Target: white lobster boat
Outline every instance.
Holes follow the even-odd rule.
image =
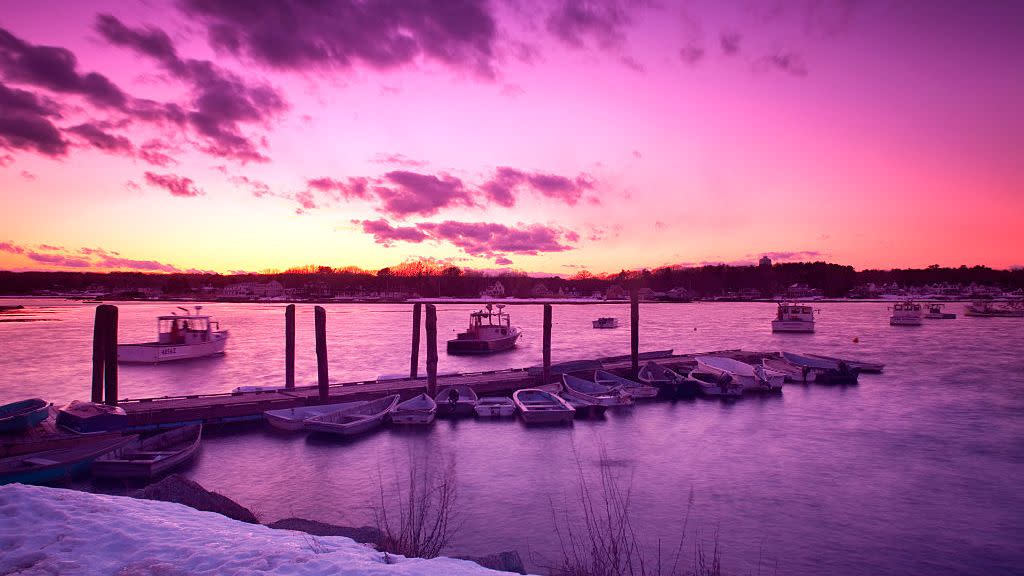
[[[228,340],[228,330],[219,330],[219,323],[211,320],[210,316],[200,314],[202,306],[195,306],[195,314],[191,314],[186,308],[178,307],[186,313],[182,315],[159,316],[157,325],[158,339],[154,342],[131,344],[118,344],[117,349],[117,360],[122,363],[156,363],[213,356],[223,354]]]
[[[892,314],[890,318],[890,325],[897,326],[918,326],[922,324],[922,306],[910,300],[894,304],[892,308]]]
[[[510,326],[510,315],[501,311],[506,305],[500,304],[494,306],[487,304],[486,309],[471,313],[469,326],[465,332],[458,333],[456,338],[447,342],[447,352],[452,355],[466,355],[487,354],[513,349],[522,333],[519,328]],[[492,311],[495,306],[498,312]]]
[[[697,356],[696,360],[699,373],[728,374],[737,382],[742,385],[744,392],[781,392],[785,378],[784,374],[766,369],[762,365],[755,366],[730,358],[715,356]]]
[[[779,302],[776,318],[772,320],[772,332],[798,332],[805,333],[814,332],[814,311],[811,306],[795,303],[787,303]]]

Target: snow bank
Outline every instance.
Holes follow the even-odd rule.
[[[14,484],[0,487],[0,574],[121,575],[182,576],[196,574],[277,574],[293,576],[349,575],[354,576],[387,575],[502,575],[467,561],[445,558],[426,560],[389,556],[393,564],[385,564],[383,554],[345,537],[314,537],[303,533],[244,523],[210,512],[202,512],[178,504],[80,492],[70,490]]]

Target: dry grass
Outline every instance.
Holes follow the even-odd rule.
[[[393,492],[385,491],[384,482],[380,484],[380,499],[374,513],[376,524],[382,535],[377,547],[386,553],[397,554],[409,557],[432,558],[438,556],[450,542],[456,530],[455,511],[457,496],[454,464],[449,464],[441,471],[435,471],[427,462],[415,463],[411,456],[404,481],[396,475]]]

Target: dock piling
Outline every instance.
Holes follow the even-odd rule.
[[[437,334],[436,307],[432,304],[426,304],[426,320],[425,324],[427,341],[427,355],[426,359],[427,379],[427,386],[428,394],[433,397],[437,392],[437,365],[438,361],[437,344]]]
[[[328,392],[329,380],[326,335],[326,312],[324,308],[316,305],[315,310],[315,333],[317,365],[318,386],[319,400],[325,403],[328,399]]]
[[[421,325],[421,303],[415,303],[413,307],[412,339],[410,365],[410,378],[417,378],[418,374],[418,362],[420,341]]]
[[[118,377],[117,354],[117,339],[118,307],[111,305],[104,305],[106,308],[103,315],[103,345],[104,367],[104,402],[109,405],[116,406],[118,401]]]
[[[97,307],[95,313],[93,343],[91,401],[95,403],[101,403],[103,400],[103,389],[104,367],[105,357],[104,353],[105,337],[104,333],[105,323],[104,317],[106,313],[103,305]]]
[[[551,353],[552,313],[552,308],[551,304],[543,304],[543,367],[542,376],[543,380],[542,385],[550,384]]]
[[[631,367],[632,375],[636,376],[639,370],[639,302],[638,289],[634,286],[630,291],[630,296],[631,344]]]
[[[295,387],[294,371],[295,369],[295,318],[296,311],[294,303],[286,306],[285,315],[285,342],[286,346],[285,355],[285,389],[291,389]]]

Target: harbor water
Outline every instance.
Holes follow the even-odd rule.
[[[410,466],[450,467],[456,481],[458,525],[448,553],[476,555],[516,549],[534,572],[556,562],[560,547],[554,529],[557,519],[577,514],[581,473],[594,489],[603,470],[629,490],[634,527],[646,547],[674,551],[683,535],[683,565],[690,564],[697,544],[720,549],[725,572],[743,574],[1020,574],[1024,556],[1024,320],[1011,318],[926,319],[921,327],[891,327],[885,303],[821,303],[815,334],[771,334],[769,324],[776,308],[770,303],[641,304],[641,350],[673,349],[678,353],[732,349],[800,351],[885,362],[884,374],[862,376],[857,387],[786,386],[782,396],[745,398],[729,404],[706,400],[650,402],[567,427],[527,428],[518,421],[442,420],[421,432],[385,428],[350,442],[275,433],[258,426],[206,435],[200,457],[183,472],[209,489],[223,493],[259,513],[264,521],[294,516],[351,526],[372,525],[382,488],[401,482]],[[0,317],[0,403],[37,396],[59,404],[88,397],[94,305],[51,299],[18,301],[27,309]],[[225,356],[157,366],[123,366],[119,369],[121,398],[224,392],[238,386],[277,386],[284,381],[284,305],[209,303],[203,308],[232,333]],[[326,304],[331,381],[342,382],[408,372],[412,305]],[[626,303],[554,306],[553,362],[625,354],[629,352],[629,311]],[[488,357],[450,357],[442,343],[466,326],[472,304],[438,304],[439,373],[531,366],[540,363],[542,307],[535,304],[509,305],[512,321],[526,332],[517,350]],[[157,315],[169,314],[176,303],[119,303],[119,341],[154,340]],[[316,383],[312,305],[298,306],[296,380],[300,385]],[[590,322],[601,315],[619,317],[621,329],[593,330]]]

